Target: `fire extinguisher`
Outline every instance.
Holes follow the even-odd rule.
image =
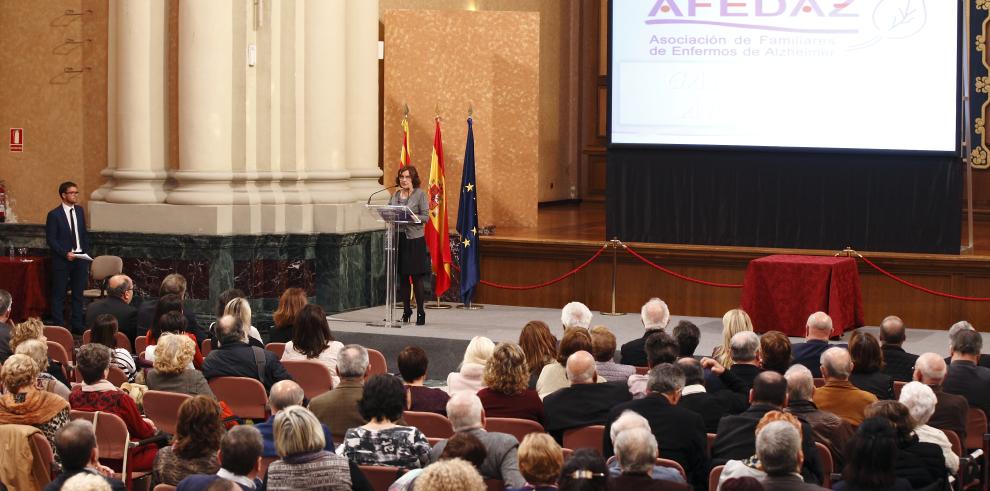
[[[6,219],[7,209],[7,200],[5,188],[3,182],[0,182],[0,223],[5,223]]]

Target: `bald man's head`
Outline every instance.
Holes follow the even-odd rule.
[[[941,385],[945,378],[947,368],[944,360],[939,354],[929,352],[919,355],[915,363],[914,380],[929,385]]]
[[[806,339],[828,340],[831,335],[833,328],[832,318],[823,312],[819,311],[810,315],[806,324]]]
[[[847,380],[853,369],[853,363],[850,355],[846,348],[834,347],[825,351],[820,358],[822,374],[827,379]]]
[[[276,383],[272,386],[269,397],[269,404],[273,413],[276,413],[287,407],[294,405],[302,405],[305,395],[303,389],[295,382],[291,380],[284,380]]]
[[[567,376],[572,385],[577,384],[581,384],[594,383],[596,376],[596,365],[593,355],[586,351],[578,351],[568,357],[566,366]]]
[[[107,284],[107,295],[123,300],[127,303],[129,303],[133,297],[133,282],[128,276],[121,274],[110,277]]]

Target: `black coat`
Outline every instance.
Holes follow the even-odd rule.
[[[644,367],[648,365],[648,359],[645,350],[645,344],[647,337],[658,330],[646,330],[641,337],[628,342],[622,345],[620,349],[621,356],[620,361],[621,364]]]
[[[911,382],[913,379],[914,366],[919,355],[917,355],[905,352],[901,346],[891,345],[883,345],[882,349],[884,360],[884,367],[881,372],[890,376],[896,381]]]
[[[907,442],[902,442],[899,446],[895,463],[895,475],[908,480],[915,489],[927,486],[938,481],[944,481],[948,478],[944,458],[941,449],[937,444],[918,441],[917,437],[912,435],[912,439]]]
[[[145,335],[146,331],[150,330],[155,311],[157,304],[157,298],[150,300],[145,300],[138,309],[137,320],[137,335]],[[199,325],[194,312],[190,309],[184,307],[183,311],[187,321],[187,332],[193,333],[197,339],[197,343],[201,344],[204,339],[210,339],[209,334]]]
[[[546,396],[543,400],[545,418],[544,427],[561,445],[563,432],[569,429],[592,425],[604,425],[612,408],[617,405],[631,400],[631,395],[625,383],[611,382],[609,383],[594,383],[578,384],[558,390]]]
[[[137,308],[116,297],[107,297],[90,304],[86,311],[85,324],[87,329],[91,329],[95,322],[97,316],[104,314],[109,314],[116,318],[118,325],[118,330],[126,335],[130,340],[133,346],[136,336],[146,334],[143,332],[137,334]]]
[[[678,407],[682,407],[698,414],[702,417],[705,427],[707,433],[716,433],[719,422],[722,418],[730,413],[730,405],[729,398],[738,399],[737,395],[728,391],[720,391],[720,393],[727,393],[729,396],[721,396],[704,392],[687,395],[683,395],[678,403]]]
[[[893,384],[893,380],[890,376],[878,371],[869,374],[863,373],[854,373],[850,375],[849,380],[853,385],[860,389],[871,393],[876,396],[879,400],[894,400]]]
[[[949,366],[942,388],[947,393],[960,395],[965,397],[970,406],[982,409],[986,414],[990,414],[990,368],[977,366],[970,361],[953,361]]]
[[[259,379],[258,368],[255,358],[254,350],[257,349],[265,355],[265,364],[261,381],[268,392],[275,382],[293,379],[273,352],[252,346],[242,342],[236,342],[223,345],[209,353],[204,360],[202,367],[203,376],[208,380],[218,377],[226,376],[245,377]]]

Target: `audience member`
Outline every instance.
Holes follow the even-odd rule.
[[[340,383],[336,370],[340,350],[344,344],[335,340],[332,334],[323,308],[315,304],[307,304],[300,309],[294,321],[293,338],[286,345],[281,360],[285,361],[304,360],[316,360],[326,366],[331,374],[334,386]]]
[[[69,402],[55,394],[37,389],[36,382],[40,371],[38,366],[29,356],[22,354],[15,354],[8,357],[0,371],[0,380],[6,391],[0,398],[0,424],[9,424],[28,425],[38,428],[45,436],[54,449],[56,441],[55,437],[58,430],[69,421]]]
[[[241,318],[226,315],[218,321],[216,329],[219,336],[220,347],[210,352],[203,363],[203,375],[208,380],[223,376],[230,376],[259,379],[268,391],[275,382],[292,379],[279,360],[273,352],[249,345]]]
[[[732,374],[743,382],[746,390],[752,387],[753,381],[758,374],[764,371],[761,367],[760,338],[754,331],[742,331],[731,337],[729,345],[729,353],[732,364],[726,367]]]
[[[523,327],[519,337],[519,344],[525,354],[525,358],[529,373],[529,379],[528,388],[535,389],[537,380],[544,366],[554,362],[557,354],[557,340],[551,333],[547,324],[541,321],[530,321]]]
[[[563,455],[561,447],[547,433],[530,433],[525,436],[519,446],[518,456],[520,472],[527,483],[523,486],[516,488],[509,488],[515,491],[548,491],[557,489],[557,481],[563,466]]]
[[[928,352],[919,356],[914,366],[913,379],[929,386],[933,391],[937,400],[933,415],[929,418],[929,424],[933,427],[955,431],[963,442],[965,441],[968,416],[969,404],[964,396],[945,392],[943,386],[947,370],[945,362],[938,354]]]
[[[67,481],[74,476],[81,473],[86,473],[102,477],[110,486],[113,491],[125,491],[127,486],[121,481],[113,478],[114,474],[113,470],[99,463],[99,451],[93,426],[91,422],[84,419],[78,419],[66,423],[58,432],[55,437],[55,442],[52,448],[61,460],[62,472],[48,484],[44,487],[44,491],[59,491]]]
[[[771,370],[783,375],[792,364],[791,353],[791,344],[789,339],[786,335],[779,331],[774,330],[765,333],[760,336],[760,345],[759,349],[762,369]]]
[[[609,429],[609,443],[615,442],[618,434],[629,429],[638,428],[651,431],[650,423],[644,417],[632,410],[625,410],[612,423]],[[664,466],[654,466],[651,475],[652,479],[659,480],[665,480],[680,483],[686,483],[685,479],[678,470]],[[609,475],[613,477],[620,475],[623,471],[615,459],[609,459],[608,466]]]
[[[819,409],[812,400],[815,389],[814,382],[811,372],[803,365],[795,364],[786,371],[785,376],[787,383],[788,402],[785,412],[793,414],[810,425],[815,441],[822,443],[828,448],[833,458],[834,467],[840,470],[844,462],[844,453],[846,444],[855,432],[855,428],[849,423],[833,413]]]
[[[101,314],[96,316],[93,322],[88,324],[90,328],[91,335],[90,342],[101,344],[111,349],[111,365],[120,368],[131,381],[134,379],[137,369],[133,356],[128,349],[118,346],[116,335],[118,331],[118,319],[110,314]]]
[[[543,424],[545,419],[544,414],[544,404],[535,390],[528,388],[528,367],[522,347],[511,343],[499,343],[485,367],[483,378],[484,388],[477,392],[488,417],[528,419]]]
[[[760,480],[748,476],[746,477],[738,477],[729,479],[720,485],[719,490],[722,491],[764,491],[763,485]]]
[[[676,340],[665,332],[661,330],[655,330],[647,339],[646,345],[647,359],[647,366],[651,368],[662,363],[674,363],[678,357],[679,351],[679,347]],[[629,391],[635,399],[640,399],[646,396],[649,382],[649,374],[634,374],[628,378],[627,384]]]
[[[805,483],[799,473],[802,468],[803,461],[801,433],[793,424],[783,421],[777,421],[767,424],[756,436],[756,454],[766,475],[762,482],[766,491],[788,491],[799,490],[812,491],[826,489],[814,484]]]
[[[967,400],[969,406],[981,409],[986,414],[990,415],[990,368],[977,365],[982,347],[982,335],[974,330],[960,330],[952,340],[950,347],[951,355],[951,363],[948,368],[943,386],[943,390],[948,393],[964,396]]]
[[[170,294],[177,295],[181,303],[185,303],[187,288],[186,279],[180,274],[174,273],[168,275],[163,279],[159,289],[159,299]],[[158,300],[150,299],[144,301],[138,308],[136,333],[140,334],[151,329],[155,317],[161,316],[156,314]],[[198,323],[193,309],[181,309],[187,321],[187,330],[195,336],[197,345],[209,337]]]
[[[300,489],[323,490],[352,490],[351,467],[346,458],[326,450],[325,433],[321,430],[319,421],[311,412],[300,406],[290,406],[280,411],[274,418],[274,439],[276,451],[280,459],[270,464],[266,474],[266,486],[268,490],[295,490]]]
[[[750,332],[755,331],[752,322],[748,314],[743,309],[733,309],[726,312],[723,316],[722,321],[723,327],[722,336],[723,340],[721,344],[717,346],[713,349],[712,356],[715,359],[723,366],[730,369],[733,363],[728,348],[731,343],[731,339],[740,332],[748,331]]]
[[[694,358],[686,357],[677,360],[677,366],[683,371],[685,378],[685,383],[678,406],[688,409],[700,415],[704,421],[706,432],[715,433],[722,417],[728,414],[741,412],[746,407],[735,393],[724,389],[709,394],[704,384],[704,373],[700,362]]]
[[[909,382],[900,391],[899,402],[906,406],[909,412],[913,431],[920,441],[936,444],[941,448],[946,467],[953,475],[958,471],[959,463],[959,458],[954,452],[947,436],[942,430],[932,427],[928,423],[936,405],[937,399],[931,388],[920,382]]]
[[[600,453],[592,449],[584,448],[575,450],[571,457],[564,462],[558,482],[559,491],[607,491],[609,473],[605,462]]]
[[[899,317],[891,315],[881,321],[879,337],[882,345],[884,364],[882,371],[896,381],[908,382],[912,380],[915,364],[918,356],[907,352],[901,347],[906,338],[906,330],[903,322]]]
[[[447,440],[444,449],[437,462],[453,459],[464,459],[478,470],[483,463],[488,453],[480,440],[468,433],[457,433]],[[421,468],[407,471],[389,486],[389,491],[404,491],[413,489],[414,482],[425,469]]]
[[[635,366],[615,363],[613,359],[616,351],[616,337],[606,326],[596,326],[589,331],[591,337],[592,347],[592,351],[596,364],[596,372],[608,382],[620,382],[625,385],[629,377],[636,373]]]
[[[941,449],[935,444],[920,441],[912,430],[913,424],[908,408],[899,402],[885,400],[876,402],[868,407],[866,413],[866,418],[880,417],[886,419],[895,430],[897,446],[896,459],[894,469],[895,474],[908,480],[912,487],[916,489],[931,485],[937,482],[945,482],[947,475],[944,458]],[[851,454],[847,456],[847,464],[858,456]]]
[[[957,333],[964,331],[977,331],[968,321],[963,320],[958,322],[949,327],[948,336],[950,343],[950,355],[944,359],[945,363],[949,365],[951,361],[951,346],[955,339]],[[980,354],[976,364],[979,366],[990,368],[990,354]]]
[[[848,351],[853,363],[853,369],[848,381],[853,385],[874,395],[879,399],[890,400],[894,398],[892,377],[882,372],[885,362],[880,344],[876,337],[869,333],[858,331],[853,332],[848,345]]]
[[[433,463],[424,469],[415,482],[415,490],[420,491],[483,491],[487,489],[484,481],[474,466],[462,459],[454,458]]]
[[[364,347],[356,344],[346,345],[340,352],[337,368],[341,381],[339,385],[310,401],[309,408],[320,421],[330,429],[333,440],[342,441],[347,430],[367,423],[358,410],[358,401],[362,399],[365,380],[368,376],[369,362],[368,352]]]
[[[341,444],[337,449],[337,453],[360,465],[384,465],[408,468],[416,468],[424,466],[429,462],[430,447],[426,438],[419,429],[409,426],[401,426],[395,423],[401,418],[405,401],[405,391],[402,383],[398,378],[388,374],[382,374],[370,378],[365,385],[362,398],[358,403],[358,409],[368,424],[347,430]]]
[[[476,395],[463,392],[452,396],[447,405],[447,413],[456,434],[470,434],[479,440],[485,448],[486,456],[479,468],[480,473],[486,478],[503,480],[508,487],[521,487],[526,483],[519,471],[517,454],[518,442],[514,436],[497,432],[489,432],[484,429],[484,416],[480,399]],[[444,439],[435,445],[431,453],[431,460],[436,461],[444,451],[448,441]]]
[[[595,359],[591,354],[585,351],[577,351],[567,359],[566,372],[570,385],[546,396],[543,401],[545,412],[545,428],[555,439],[558,443],[563,444],[563,435],[566,430],[587,426],[604,424],[612,407],[630,400],[631,396],[623,382],[596,383],[597,377]]]
[[[221,439],[218,457],[220,468],[215,474],[205,475],[193,475],[185,478],[177,485],[177,491],[206,491],[216,480],[228,480],[236,483],[240,490],[263,490],[264,483],[257,477],[260,471],[262,450],[262,436],[253,425],[239,425],[229,430]]]
[[[276,310],[273,314],[273,327],[269,332],[270,342],[275,342],[286,343],[293,339],[294,325],[298,312],[306,305],[308,301],[305,290],[293,287],[285,290],[281,296]]]
[[[820,371],[825,379],[825,386],[816,389],[813,395],[813,401],[820,410],[830,411],[856,427],[863,421],[865,408],[878,400],[875,395],[857,388],[848,380],[854,367],[850,354],[845,348],[833,347],[822,353],[820,357]]]
[[[172,445],[161,448],[155,458],[152,472],[155,483],[175,486],[186,477],[195,474],[212,474],[217,472],[220,467],[217,455],[224,432],[221,408],[214,399],[203,396],[195,396],[180,404],[176,429]]]
[[[73,387],[69,399],[72,409],[92,412],[99,411],[111,413],[120,417],[126,425],[132,441],[138,441],[150,438],[158,432],[153,422],[143,418],[134,400],[126,393],[122,391],[105,379],[109,370],[110,352],[105,346],[91,343],[80,347],[76,360],[76,368],[82,376],[83,384]],[[133,447],[128,452],[128,467],[136,471],[150,471],[157,451],[156,445],[142,445]]]
[[[134,288],[133,281],[127,275],[120,274],[110,277],[107,282],[106,297],[93,302],[86,308],[85,322],[88,329],[93,329],[98,317],[102,315],[111,315],[116,321],[120,331],[125,334],[132,343],[137,335],[137,308],[131,305],[134,295]]]
[[[101,476],[88,473],[79,473],[70,478],[62,485],[62,489],[66,491],[112,491],[110,484]]]
[[[245,297],[244,292],[239,289],[233,288],[222,291],[217,298],[214,310],[214,319],[221,319],[225,314],[226,305],[232,300]],[[219,345],[218,340],[218,336],[216,332],[216,327],[217,321],[212,321],[208,328],[208,332],[210,340],[211,349],[216,349]],[[258,342],[249,337],[252,343]],[[258,343],[259,347],[263,347],[262,343]]]
[[[195,344],[193,340],[182,334],[165,333],[160,337],[156,346],[156,355],[152,370],[148,371],[145,378],[145,383],[150,390],[179,393],[195,396],[200,395],[216,398],[202,372],[190,367],[191,362],[195,353]]]
[[[833,485],[833,490],[844,491],[872,491],[876,490],[909,491],[913,486],[895,473],[895,465],[898,455],[897,437],[894,429],[888,421],[882,418],[867,418],[858,428],[848,447],[848,459],[842,471],[843,480]]]
[[[406,388],[406,410],[437,413],[446,416],[446,404],[449,399],[448,393],[440,389],[426,387],[424,383],[427,378],[427,373],[429,361],[425,350],[417,346],[408,346],[399,353],[397,361],[400,373]]]
[[[273,385],[269,398],[269,406],[272,414],[268,420],[254,425],[262,435],[263,443],[262,457],[274,457],[278,455],[275,448],[274,427],[275,418],[279,412],[290,406],[299,406],[303,404],[305,395],[303,390],[296,382],[289,380],[284,380]],[[335,449],[332,436],[328,427],[321,423],[322,430],[324,434],[325,450],[333,452]]]
[[[20,323],[15,325],[11,328],[11,334],[9,342],[9,347],[12,353],[15,352],[20,343],[33,339],[38,340],[45,344],[46,349],[47,365],[38,367],[45,372],[68,388],[70,383],[66,376],[66,372],[63,367],[63,364],[47,356],[47,339],[44,334],[44,325],[40,319],[36,317],[32,317]]]
[[[492,356],[495,346],[491,339],[483,336],[475,336],[469,343],[466,349],[458,372],[453,372],[448,375],[447,380],[448,390],[450,394],[460,391],[476,393],[483,387],[483,375],[488,359]]]
[[[173,310],[164,313],[156,319],[147,335],[147,346],[143,354],[144,359],[153,363],[156,359],[157,340],[166,333],[184,336],[193,341],[195,350],[189,368],[201,369],[204,361],[204,357],[196,344],[196,338],[194,334],[187,331],[188,322],[182,312],[177,310]],[[172,304],[178,306],[177,296],[170,294],[159,300],[158,307]]]
[[[54,378],[51,374],[46,372],[49,361],[47,354],[48,347],[46,343],[36,339],[30,339],[18,344],[15,350],[16,354],[23,354],[28,356],[38,365],[39,369],[34,385],[37,390],[53,393],[66,400],[67,400],[70,393],[69,387]]]
[[[586,330],[580,329],[568,329],[564,334],[561,340],[556,361],[545,366],[538,379],[536,389],[541,399],[558,390],[570,386],[570,382],[567,378],[565,365],[569,356],[578,351],[590,352],[592,348],[590,336]],[[604,383],[604,378],[598,377],[597,382]]]
[[[726,462],[719,478],[719,489],[723,486],[726,481],[742,477],[752,477],[762,481],[768,476],[759,457],[759,446],[753,456],[741,460],[731,459]],[[795,452],[800,453],[802,448],[800,435],[802,429],[800,421],[794,415],[774,410],[766,413],[757,424],[755,431],[757,442],[761,433],[766,426],[774,422],[784,422],[792,426],[798,435],[798,439]],[[791,470],[803,481],[800,473],[801,469],[800,465]]]
[[[701,416],[687,409],[677,406],[685,381],[684,375],[680,368],[670,363],[663,363],[654,366],[649,373],[648,393],[645,398],[631,401],[615,406],[610,412],[605,428],[602,447],[606,457],[611,456],[613,447],[610,430],[611,424],[626,410],[631,410],[646,418],[660,445],[660,454],[681,464],[688,476],[688,481],[697,487],[707,483],[708,473],[707,456],[707,440],[704,422]]]
[[[592,313],[586,305],[577,301],[566,304],[561,311],[561,318],[562,326],[565,332],[570,329],[581,329],[587,331],[591,325]]]
[[[656,437],[648,430],[640,428],[634,428],[622,432],[617,435],[614,445],[614,454],[622,472],[619,476],[611,477],[609,485],[613,489],[657,490],[655,491],[681,490],[686,491],[690,489],[687,485],[671,481],[652,479],[651,475],[658,453],[658,445]]]
[[[621,363],[634,366],[647,366],[646,341],[650,335],[665,328],[669,322],[670,314],[667,304],[659,298],[651,298],[641,307],[641,319],[644,329],[644,333],[640,338],[627,342],[621,346]]]
[[[10,346],[11,332],[13,327],[11,322],[12,304],[12,298],[10,293],[6,290],[0,289],[0,364],[6,361],[9,356],[13,354],[13,350]]]
[[[794,362],[806,366],[812,373],[814,377],[822,377],[821,368],[821,356],[825,351],[833,346],[828,343],[833,331],[832,319],[826,313],[818,311],[810,315],[806,324],[805,342],[792,344],[792,354]],[[845,344],[837,344],[836,347],[845,347]]]
[[[693,357],[700,358],[695,356],[695,351],[700,341],[700,330],[694,323],[688,320],[682,320],[672,329],[672,334],[679,346],[679,357]]]
[[[750,407],[741,414],[726,416],[720,421],[717,436],[712,446],[713,465],[723,464],[730,459],[743,460],[755,454],[755,430],[760,420],[770,411],[781,411],[787,402],[787,383],[783,376],[775,372],[765,371],[757,376],[750,392]],[[805,457],[801,473],[807,483],[823,483],[824,472],[814,444],[815,440],[810,425],[802,420],[802,449]]]
[[[224,308],[224,315],[230,315],[239,318],[249,344],[256,345],[263,348],[263,342],[259,332],[252,324],[252,310],[249,303],[246,298],[241,297],[230,300]]]

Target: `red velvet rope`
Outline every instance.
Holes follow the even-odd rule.
[[[654,263],[641,255],[628,246],[623,244],[625,250],[637,258],[656,269],[675,277],[688,281],[708,286],[726,288],[742,288],[743,284],[731,284],[712,282],[702,280],[686,276],[687,275],[680,274]]]
[[[480,280],[479,283],[491,287],[510,290],[529,290],[541,288],[557,283],[573,275],[587,267],[603,253],[608,245],[603,245],[594,255],[576,268],[554,279],[542,283],[531,285],[509,285]],[[460,271],[460,268],[454,265],[455,270]]]
[[[968,301],[982,301],[980,302],[990,301],[990,298],[984,297],[975,297],[959,296],[930,289],[904,280],[883,269],[862,255],[857,253],[857,256],[869,265],[884,275],[906,286],[937,296],[959,300]]]

